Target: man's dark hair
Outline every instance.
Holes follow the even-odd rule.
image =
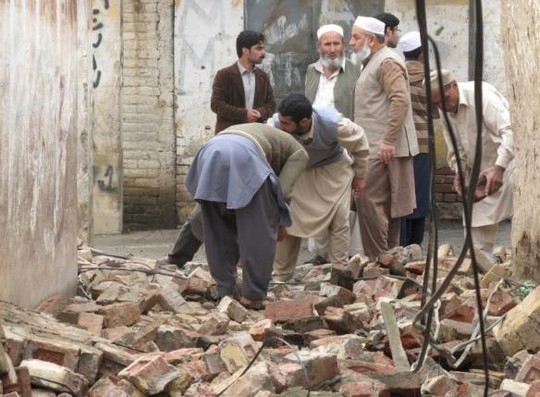
[[[422,52],[422,47],[419,47],[415,49],[410,51],[404,52],[403,53],[405,57],[405,60],[409,61],[410,60],[418,60],[418,58]]]
[[[265,38],[263,34],[259,32],[251,31],[247,30],[241,32],[238,36],[236,40],[236,47],[238,58],[242,57],[242,48],[246,48],[250,49],[251,47],[256,45],[262,42],[264,42]]]
[[[385,23],[385,33],[388,28],[389,28],[393,30],[399,25],[400,21],[396,16],[390,13],[382,13],[377,15],[373,18],[375,18]]]
[[[282,116],[289,117],[296,123],[299,123],[302,119],[307,118],[311,118],[312,114],[312,106],[309,100],[302,94],[291,94],[284,98],[278,107],[278,111]]]

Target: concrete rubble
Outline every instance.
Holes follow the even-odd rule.
[[[218,301],[215,285],[204,263],[188,263],[181,271],[175,267],[156,268],[155,260],[131,257],[127,259],[104,255],[95,255],[89,247],[79,244],[79,292],[77,297],[54,296],[41,303],[35,310],[24,310],[6,302],[0,302],[0,397],[56,396],[173,396],[286,396],[335,396],[366,397],[381,396],[479,396],[484,394],[484,357],[476,324],[478,318],[472,261],[466,260],[434,306],[431,331],[432,342],[421,365],[416,362],[422,354],[424,343],[423,321],[415,319],[427,297],[421,295],[426,265],[419,246],[401,247],[389,251],[372,264],[360,256],[353,257],[348,267],[299,265],[291,283],[272,283],[269,303],[264,311],[248,310],[229,296]],[[536,396],[540,389],[540,287],[516,294],[516,285],[512,284],[509,253],[502,249],[497,253],[502,260],[480,277],[480,299],[483,305],[489,392],[497,396]],[[442,245],[438,252],[437,286],[450,273],[457,261],[450,247]],[[428,275],[428,287],[433,287],[433,270]]]

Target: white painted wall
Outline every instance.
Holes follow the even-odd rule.
[[[0,1],[0,93],[0,202],[0,228],[2,235],[0,246],[0,298],[27,307],[32,307],[53,293],[75,294],[77,267],[76,237],[77,233],[76,141],[77,137],[77,52],[76,5],[72,0]]]
[[[77,151],[77,180],[78,218],[78,237],[88,244],[92,245],[93,225],[93,212],[92,197],[93,178],[92,155],[93,127],[92,97],[93,89],[92,80],[93,76],[92,65],[92,46],[90,42],[92,13],[92,3],[87,2],[79,4],[77,8],[77,34],[78,68],[78,128]]]
[[[426,9],[428,33],[436,40],[441,56],[443,68],[451,70],[455,75],[458,81],[468,81],[469,62],[473,62],[469,50],[469,0],[440,0],[427,3]],[[500,24],[501,12],[501,0],[483,1],[484,33],[484,80],[496,86],[502,93],[506,93],[505,72]],[[414,0],[386,0],[385,10],[397,16],[400,20],[401,35],[413,30],[419,30],[416,15],[416,5]],[[430,66],[435,69],[435,64],[432,56]]]
[[[122,159],[120,125],[121,48],[121,1],[97,0],[92,0],[92,21],[90,38],[93,49],[92,59],[93,67],[92,79],[93,89],[93,129],[92,133],[93,151],[93,186],[92,190],[94,233],[99,234],[121,233],[122,229]]]
[[[177,146],[176,172],[177,176],[177,201],[181,204],[192,202],[191,194],[184,189],[184,177],[195,153],[214,134],[215,116],[210,109],[210,101],[212,84],[216,71],[237,61],[235,45],[237,35],[243,30],[244,6],[242,0],[184,0],[175,3],[175,30],[174,34],[175,46],[174,68],[175,72],[175,122]],[[179,217],[183,220],[189,208],[179,208],[180,213]]]

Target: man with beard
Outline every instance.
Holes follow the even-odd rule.
[[[308,66],[305,79],[305,95],[315,107],[333,107],[346,118],[351,119],[353,112],[352,106],[353,88],[360,73],[360,66],[345,58],[344,53],[345,46],[343,28],[335,24],[328,24],[320,27],[317,32],[317,50],[320,57],[318,61]],[[328,235],[309,239],[309,249],[316,255],[307,262],[319,265],[328,262],[328,252],[329,246]],[[356,247],[360,243],[355,243]],[[349,252],[353,254],[357,252]]]
[[[413,158],[418,152],[418,145],[412,112],[407,72],[405,64],[396,53],[385,45],[385,24],[376,18],[359,16],[353,25],[350,43],[359,60],[364,62],[364,67],[355,87],[355,98],[354,121],[363,127],[368,137],[370,154],[364,192],[356,196],[362,243],[364,254],[374,261],[380,253],[399,245],[400,218],[413,212],[416,206],[414,185]]]
[[[276,105],[273,92],[268,75],[256,66],[262,63],[265,56],[264,35],[258,32],[245,30],[239,34],[236,41],[236,48],[238,60],[231,65],[217,71],[213,84],[211,102],[211,109],[216,113],[217,117],[215,133],[218,133],[231,125],[256,122],[263,123],[274,113]],[[203,235],[200,208],[197,204],[181,229],[172,251],[167,258],[158,261],[158,265],[169,264],[175,264],[180,267],[193,258],[203,242]]]
[[[313,107],[307,98],[300,94],[291,94],[282,101],[273,120],[275,126],[289,133],[300,142],[309,155],[308,165],[297,180],[294,188],[290,205],[291,209],[292,226],[287,229],[288,235],[278,244],[274,264],[274,281],[287,281],[293,276],[302,238],[329,234],[329,260],[335,266],[345,266],[348,262],[348,253],[350,236],[349,213],[351,193],[351,184],[354,191],[359,193],[363,190],[368,154],[368,143],[363,129],[330,107]]]
[[[327,106],[332,107],[339,111],[345,118],[352,118],[352,108],[353,88],[358,78],[360,71],[360,67],[344,57],[344,32],[341,26],[333,24],[321,26],[317,32],[318,41],[317,48],[320,58],[317,62],[310,64],[307,69],[305,80],[305,95],[314,106]]]
[[[486,271],[498,259],[492,254],[499,223],[513,216],[513,174],[515,163],[513,144],[513,132],[511,124],[508,102],[496,88],[486,82],[482,82],[482,152],[479,177],[476,189],[471,221],[472,237],[475,248],[479,250],[482,257],[477,256],[482,270]],[[477,104],[475,100],[475,82],[457,82],[450,71],[442,69],[439,73],[444,88],[439,87],[439,76],[437,71],[432,71],[430,76],[433,104],[438,108],[443,124],[444,137],[448,148],[447,158],[449,167],[455,172],[454,189],[461,196],[463,191],[459,177],[456,153],[450,139],[449,130],[444,113],[448,116],[449,121],[454,133],[462,169],[465,174],[465,183],[468,188],[475,159],[477,135]],[[442,97],[445,107],[443,111]]]

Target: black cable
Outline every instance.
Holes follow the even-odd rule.
[[[438,244],[438,228],[435,195],[435,182],[436,174],[435,170],[436,158],[434,139],[433,116],[433,104],[431,98],[431,90],[429,58],[429,45],[428,41],[427,28],[425,4],[424,0],[417,0],[416,5],[417,18],[420,32],[424,62],[424,69],[426,97],[426,110],[428,118],[428,141],[430,156],[431,185],[430,188],[431,193],[430,202],[430,224],[428,242],[428,248],[424,273],[421,298],[421,306],[424,307],[428,292],[428,288],[431,260],[432,255],[433,255],[433,283],[431,291],[436,291],[437,264],[438,256],[433,254]],[[433,306],[430,306],[426,317],[421,317],[421,323],[423,326],[423,332],[424,342],[417,363],[423,364],[426,356],[430,338],[430,333],[433,316]],[[422,365],[418,365],[412,370],[415,372],[419,370]]]
[[[471,209],[470,214],[472,218],[472,207],[481,164],[482,154],[483,107],[482,94],[483,50],[483,13],[481,0],[470,0],[470,7],[474,7],[476,32],[475,43],[475,80],[474,84],[475,90],[475,106],[477,126],[477,134],[475,158],[473,168],[469,196]],[[478,315],[482,349],[482,357],[485,380],[484,385],[484,396],[488,397],[489,387],[489,375],[487,355],[487,349],[484,320],[482,314],[482,300],[480,294],[479,268],[473,246],[471,230],[467,230],[467,237],[469,242],[473,268]],[[471,227],[471,222],[468,226]]]
[[[266,336],[261,346],[256,353],[253,358],[242,372],[235,381],[230,384],[219,393],[216,397],[220,396],[241,377],[249,370],[265,347],[267,347],[268,341]],[[299,363],[301,365],[307,390],[307,394],[306,397],[310,397],[310,390],[311,388],[309,382],[309,378],[306,367],[302,361],[298,355]],[[276,336],[272,337],[282,342],[288,346],[292,349],[294,354],[298,351],[293,346],[283,339]]]
[[[434,292],[427,305],[422,295],[422,308],[413,321],[423,320],[426,315],[423,329],[424,333],[424,342],[417,363],[423,363],[429,343],[432,316],[434,304],[446,289],[457,272],[463,261],[468,250],[470,250],[475,282],[475,291],[479,313],[481,313],[481,301],[479,285],[478,266],[475,255],[471,232],[472,209],[482,153],[482,101],[481,89],[482,79],[483,51],[483,34],[481,0],[477,0],[475,4],[475,23],[477,27],[475,67],[475,98],[477,126],[477,140],[475,156],[470,183],[471,188],[467,188],[456,138],[447,114],[444,93],[444,87],[441,74],[440,57],[437,46],[433,39],[427,35],[425,4],[425,0],[417,0],[416,5],[417,16],[424,56],[424,66],[426,94],[426,106],[428,114],[428,141],[430,148],[432,161],[434,162],[435,152],[434,141],[431,92],[428,39],[433,45],[437,66],[439,89],[441,93],[441,104],[445,121],[456,158],[459,179],[462,190],[466,236],[465,243],[456,263],[438,289],[436,289],[437,255],[433,258],[434,268],[432,291]],[[428,247],[428,256],[426,260],[426,270],[424,274],[424,292],[427,296],[427,288],[431,258],[431,250],[436,248],[438,244],[438,231],[436,205],[433,195],[433,189],[435,182],[435,176],[433,171],[432,176],[432,190],[430,226],[430,231]],[[487,395],[488,382],[487,361],[484,326],[483,319],[479,315],[479,320],[486,380],[485,385],[485,395]],[[421,366],[417,366],[414,370],[418,370]],[[434,172],[434,163],[431,168]]]

